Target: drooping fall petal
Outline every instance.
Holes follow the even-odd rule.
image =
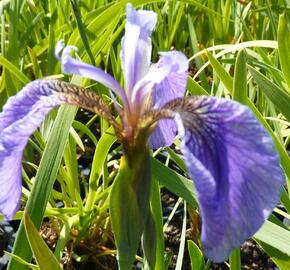
[[[2,187],[0,191],[0,212],[4,215],[7,220],[12,219],[19,206],[22,185],[21,180],[21,162],[23,151],[29,138],[41,123],[48,112],[54,107],[64,103],[75,105],[79,105],[101,115],[114,125],[114,120],[106,106],[99,97],[93,93],[78,86],[55,80],[38,80],[32,82],[27,85],[15,96],[10,98],[4,107],[2,113],[0,113],[0,183]]]
[[[189,97],[173,101],[164,107],[176,112],[176,119],[181,140],[181,147],[188,170],[193,179],[198,196],[202,220],[202,239],[205,255],[214,261],[221,262],[227,259],[232,249],[238,247],[258,230],[268,217],[278,201],[281,190],[285,180],[282,169],[279,164],[279,156],[276,151],[273,140],[248,108],[236,102],[224,99],[218,99],[211,97]]]

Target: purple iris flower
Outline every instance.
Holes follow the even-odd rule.
[[[181,148],[188,171],[193,180],[198,197],[202,219],[202,239],[205,255],[217,262],[225,260],[232,249],[239,246],[256,232],[268,217],[278,200],[284,181],[284,176],[279,164],[279,158],[272,139],[247,107],[229,99],[200,96],[184,97],[188,73],[188,60],[181,52],[173,51],[160,53],[160,60],[152,65],[150,60],[152,47],[150,36],[156,24],[157,14],[151,11],[137,11],[128,3],[125,34],[122,40],[121,59],[125,82],[124,88],[111,76],[100,69],[72,58],[70,54],[75,48],[71,46],[65,47],[60,42],[55,50],[58,55],[62,51],[61,59],[63,72],[67,74],[75,74],[92,79],[106,86],[115,94],[122,104],[118,109],[122,121],[118,124],[105,102],[93,92],[74,85],[56,80],[36,80],[25,86],[16,96],[9,99],[0,116],[0,182],[2,187],[0,191],[0,210],[7,219],[12,219],[19,206],[21,194],[21,162],[23,151],[29,138],[41,123],[48,112],[54,107],[64,104],[77,105],[92,111],[103,117],[115,128],[118,139],[124,146],[125,150],[133,147],[136,142],[143,141],[152,148],[172,145],[177,132],[181,140]]]

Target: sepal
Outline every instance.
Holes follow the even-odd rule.
[[[113,185],[110,194],[110,207],[109,205],[111,221],[118,252],[118,264],[120,270],[125,270],[130,269],[133,263],[147,219],[149,212],[149,205],[151,181],[149,151],[147,147],[141,151],[135,151],[136,155],[133,162],[126,156],[122,156],[120,168]]]

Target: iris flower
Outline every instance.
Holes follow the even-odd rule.
[[[64,47],[63,43],[58,44],[55,52],[59,55],[62,51],[61,58],[63,73],[74,74],[94,80],[106,86],[113,94],[115,101],[115,107],[119,113],[121,122],[115,120],[108,105],[94,92],[75,85],[57,80],[36,80],[25,86],[16,96],[9,99],[0,116],[0,183],[2,187],[0,191],[0,210],[7,220],[12,219],[19,206],[21,195],[21,161],[24,149],[29,138],[39,126],[48,112],[53,108],[62,104],[76,105],[92,111],[104,118],[115,128],[117,138],[123,145],[126,158],[133,166],[142,149],[170,146],[178,133],[181,143],[180,147],[190,176],[193,180],[199,202],[202,221],[202,232],[201,237],[205,255],[211,259],[218,262],[225,260],[232,249],[239,246],[256,232],[268,217],[278,200],[284,181],[284,177],[273,141],[271,137],[247,107],[229,99],[201,96],[190,96],[184,97],[188,73],[188,60],[182,52],[172,51],[160,53],[160,59],[156,64],[150,61],[152,48],[150,36],[156,24],[157,14],[151,11],[137,11],[128,3],[126,12],[127,19],[121,45],[121,59],[124,76],[124,88],[110,75],[98,68],[71,57],[71,52],[77,48],[70,46]]]

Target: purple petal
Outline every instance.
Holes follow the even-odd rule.
[[[167,120],[160,120],[157,125],[156,127],[150,136],[148,142],[150,148],[154,149],[162,147],[166,147],[172,145],[176,135],[176,125],[174,121],[169,119],[165,119]]]
[[[145,11],[141,10],[137,11],[133,8],[131,4],[127,4],[126,15],[127,15],[127,19],[125,27],[125,34],[122,40],[122,48],[121,52],[122,66],[123,67],[125,83],[128,94],[130,96],[134,86],[140,79],[144,77],[147,72],[149,68],[150,63],[152,46],[150,37],[154,27],[155,27],[157,20],[157,13],[150,11]]]
[[[187,81],[188,71],[188,62],[186,57],[182,54],[178,52],[169,52],[167,53],[163,53],[163,56],[157,64],[157,65],[152,68],[153,70],[152,74],[155,78],[152,79],[152,81],[156,81],[162,78],[161,82],[157,83],[152,94],[152,98],[154,107],[160,108],[168,102],[177,98],[183,97],[185,92]],[[149,146],[152,148],[157,148],[171,145],[175,137],[176,133],[176,126],[174,120],[161,120],[151,135],[149,139]],[[163,74],[160,76],[158,76],[158,72],[159,73]],[[158,68],[158,71],[153,71]]]
[[[19,206],[22,185],[21,180],[21,161],[24,148],[27,143],[28,139],[34,131],[40,124],[51,108],[60,104],[61,103],[53,93],[51,88],[42,81],[34,81],[28,85],[14,97],[10,98],[5,106],[4,105],[3,111],[0,115],[0,181],[2,188],[0,192],[0,210],[8,220],[12,219]]]
[[[14,215],[18,208],[21,195],[21,162],[23,151],[29,138],[41,123],[48,112],[54,107],[64,103],[75,105],[79,105],[84,108],[88,109],[104,117],[114,126],[115,121],[102,99],[95,94],[78,86],[55,80],[38,80],[28,84],[15,96],[10,98],[0,114],[0,183],[2,187],[0,194],[0,210],[4,215],[6,219],[11,219]]]
[[[91,65],[85,63],[79,60],[77,60],[70,56],[72,50],[77,50],[77,48],[73,46],[66,46],[63,50],[61,57],[62,69],[64,73],[69,74],[73,74],[92,79],[102,84],[107,87],[120,97],[124,103],[125,106],[127,106],[127,99],[124,91],[117,81],[110,75],[102,70],[98,68]],[[58,59],[60,59],[59,54],[64,45],[62,40],[56,46],[55,52]]]
[[[272,139],[247,107],[235,102],[224,99],[220,99],[205,97],[191,97],[183,100],[179,105],[172,109],[178,112],[176,119],[182,142],[181,147],[187,167],[194,181],[199,200],[202,219],[202,239],[205,255],[214,261],[221,262],[227,259],[232,249],[238,247],[255,233],[266,220],[278,201],[281,190],[285,179],[279,163],[279,158]]]
[[[21,179],[21,161],[22,153],[15,153],[11,152],[6,154],[6,150],[0,148],[0,182],[1,186],[0,195],[0,211],[4,216],[6,220],[11,220],[20,206],[21,190],[22,186]],[[0,140],[0,147],[2,143],[2,137]]]

